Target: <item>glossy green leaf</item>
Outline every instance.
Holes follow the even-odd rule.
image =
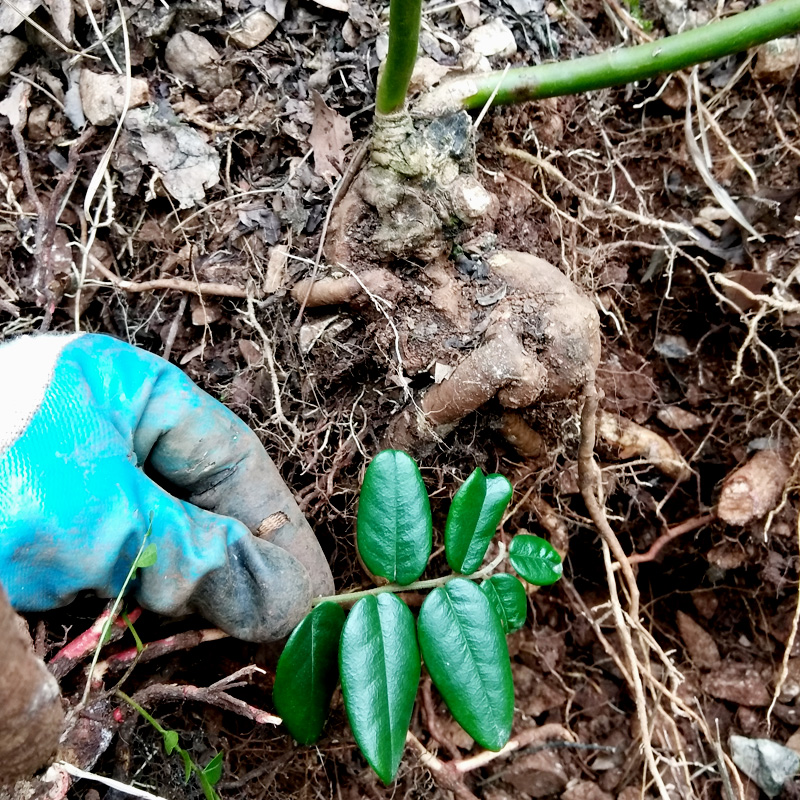
[[[506,744],[510,735],[514,708],[514,693],[509,656],[504,633],[499,619],[485,594],[471,580],[455,579],[442,588],[437,588],[429,594],[421,608],[418,621],[420,647],[426,667],[456,721],[482,746],[491,750],[498,750]]]
[[[350,612],[342,632],[339,657],[342,689],[346,711],[356,741],[369,764],[387,785],[394,780],[403,752],[420,676],[421,667],[413,617],[407,606],[394,595],[387,593],[361,599]]]
[[[448,514],[445,531],[445,545],[447,561],[453,570],[465,574],[471,574],[480,567],[487,549],[514,491],[509,481],[503,476],[498,474],[484,475],[480,468],[476,468],[455,494]]]
[[[545,540],[536,536],[525,534],[519,534],[512,539],[509,549],[509,560],[515,570],[529,583],[540,586],[551,585],[561,578],[563,571],[561,558],[553,546]]]
[[[497,615],[506,634],[512,633],[520,629],[524,625],[527,614],[527,595],[521,582],[514,576],[504,573],[499,573],[482,582],[480,586],[481,590],[489,600]]]
[[[367,469],[360,495],[357,522],[357,547],[364,564],[372,573],[405,586],[418,579],[425,569],[431,551],[432,539],[431,512],[426,489],[414,460],[405,452],[385,449],[374,458]]]
[[[321,734],[338,677],[338,664],[337,660],[340,636],[344,622],[344,613],[340,605],[332,602],[324,602],[313,609],[293,631],[278,661],[273,691],[273,696],[276,708],[293,737],[302,744],[308,744],[317,740]]]

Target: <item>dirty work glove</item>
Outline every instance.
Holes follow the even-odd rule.
[[[287,635],[308,610],[312,595],[333,593],[333,580],[324,554],[274,465],[253,432],[229,410],[196,387],[178,368],[147,352],[102,335],[24,336],[0,347],[0,378],[4,387],[0,400],[0,579],[17,611],[41,611],[66,604],[82,589],[107,597],[117,596],[153,520],[150,540],[158,546],[156,564],[140,570],[132,589],[141,606],[166,616],[197,612],[233,636],[252,641],[270,641]],[[252,534],[266,518],[273,531],[262,539]]]

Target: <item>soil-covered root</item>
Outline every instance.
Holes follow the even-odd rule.
[[[387,435],[387,444],[408,448],[416,441],[449,432],[459,421],[495,397],[504,408],[525,409],[540,401],[555,401],[578,395],[589,381],[593,380],[600,356],[599,318],[594,305],[567,277],[551,264],[530,254],[517,251],[499,251],[487,259],[491,273],[505,281],[508,292],[491,313],[482,343],[462,359],[450,376],[427,391],[416,406],[405,411],[395,422]]]
[[[353,273],[336,277],[327,277],[314,280],[310,278],[299,281],[291,290],[291,295],[296,302],[309,308],[343,304],[361,305],[368,301],[370,294],[392,303],[401,294],[403,288],[399,279],[387,269],[376,268],[367,270],[357,277]]]
[[[496,201],[476,179],[474,137],[470,117],[464,112],[429,121],[415,123],[406,111],[390,116],[377,115],[369,163],[356,177],[332,215],[326,255],[329,262],[348,265],[390,258],[418,258],[428,260],[449,251],[450,234],[461,227],[472,225],[496,206]]]
[[[717,508],[717,516],[729,525],[744,526],[763,517],[778,506],[791,473],[782,455],[774,450],[763,450],[758,452],[747,462],[733,471],[724,479]]]
[[[54,755],[64,726],[64,720],[58,684],[39,658],[34,654],[25,624],[12,610],[4,591],[0,587],[0,639],[4,647],[3,665],[0,676],[0,785],[11,783],[18,779],[28,777],[37,770],[47,765]]]
[[[688,479],[691,474],[691,469],[681,454],[663,437],[651,430],[610,412],[603,410],[598,410],[595,434],[604,444],[618,451],[618,456],[622,459],[641,458],[669,477],[679,482]]]

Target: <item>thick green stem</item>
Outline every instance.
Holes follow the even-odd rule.
[[[456,578],[465,578],[471,580],[479,580],[491,574],[502,561],[506,553],[505,545],[498,541],[498,553],[492,561],[480,570],[470,575],[465,575],[454,573],[438,578],[419,581],[406,585],[391,583],[365,590],[323,597],[317,597],[312,602],[312,606],[316,606],[324,602],[333,602],[343,604],[351,604],[365,597],[389,592],[394,593],[433,589],[444,585]]]
[[[435,89],[420,100],[421,114],[440,113],[445,89],[449,95],[448,111],[481,108],[486,104],[502,77],[500,88],[492,101],[493,105],[511,104],[529,100],[586,92],[647,79],[663,73],[672,72],[737,53],[779,37],[796,33],[800,28],[800,0],[776,0],[770,3],[687,32],[662,38],[650,43],[610,51],[573,60],[508,70],[504,77],[498,72],[458,79]]]
[[[404,108],[407,91],[417,56],[421,15],[421,0],[390,0],[389,48],[377,89],[376,106],[377,113],[387,115],[400,111]]]

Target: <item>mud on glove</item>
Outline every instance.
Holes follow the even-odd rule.
[[[82,589],[108,597],[117,596],[149,528],[157,550],[156,564],[139,571],[133,590],[141,606],[167,616],[198,612],[230,634],[250,641],[270,641],[287,635],[308,610],[312,596],[333,593],[332,575],[320,546],[258,438],[237,416],[195,386],[180,370],[159,357],[104,335],[24,336],[0,347],[0,371],[5,387],[0,398],[0,577],[15,608],[22,611],[41,611],[66,604]],[[276,514],[284,523],[266,541],[251,534],[263,520]]]

